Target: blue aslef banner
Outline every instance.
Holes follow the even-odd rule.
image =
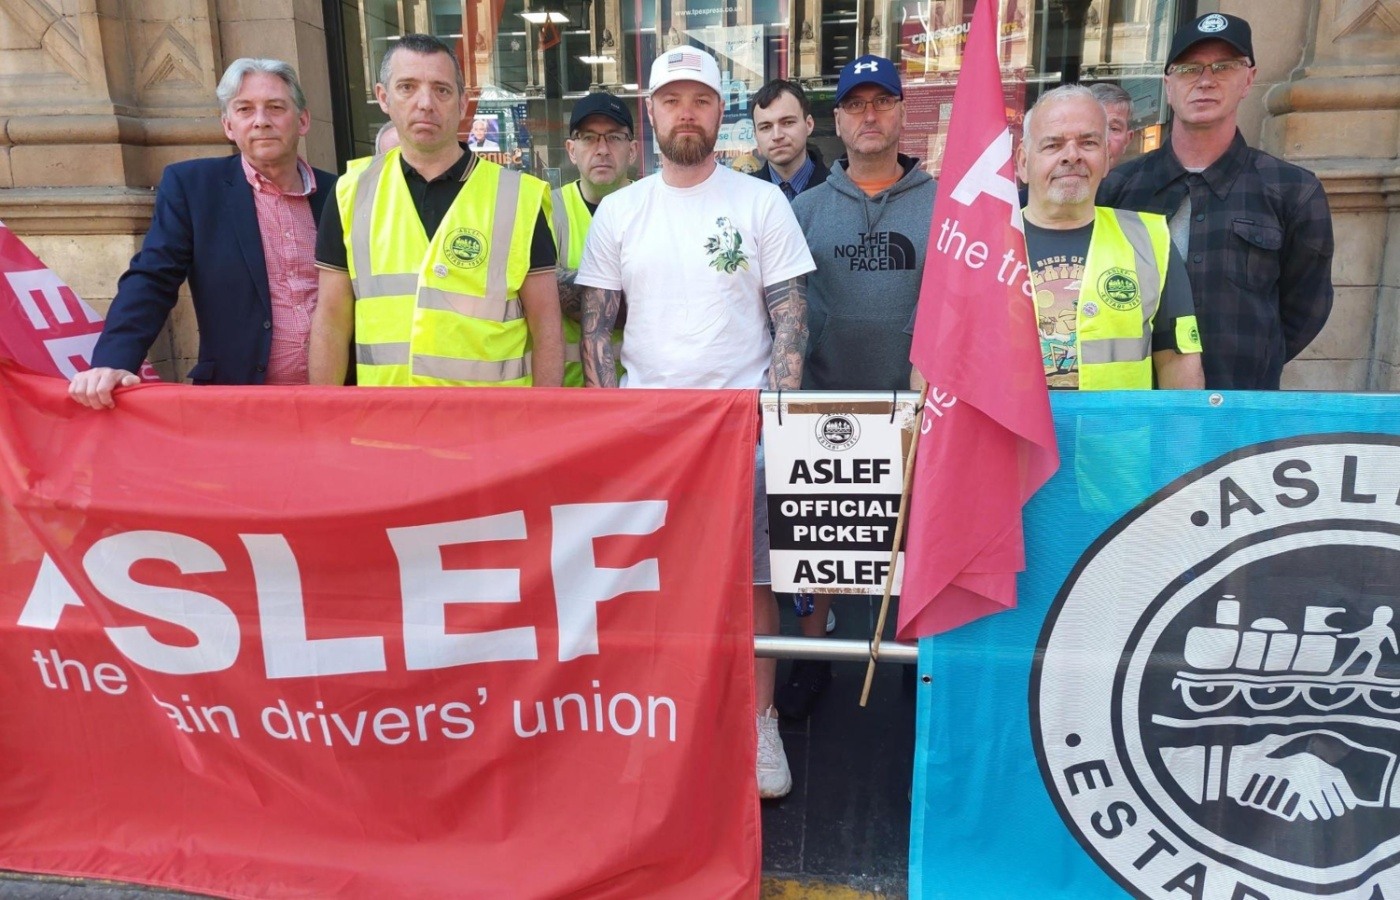
[[[912,898],[1188,898],[1250,900],[1316,897],[1400,899],[1400,622],[1400,397],[1286,393],[1135,393],[1053,395],[1061,468],[1026,509],[1027,570],[1019,581],[1020,607],[922,642],[910,876]]]

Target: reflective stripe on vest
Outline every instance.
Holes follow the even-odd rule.
[[[508,322],[524,318],[522,303],[517,299],[503,301],[494,299],[490,296],[491,289],[488,285],[488,297],[477,297],[452,293],[438,289],[423,287],[418,290],[418,308],[452,312],[464,316],[491,321]],[[504,282],[504,272],[500,276]]]
[[[575,268],[570,266],[567,253],[570,245],[570,229],[569,218],[565,208],[565,201],[561,190],[553,190],[553,197],[552,221],[554,226],[557,257],[560,268]]]
[[[369,344],[356,343],[356,364],[370,366],[407,365],[410,359],[408,342],[387,342],[383,343]]]
[[[1164,217],[1096,206],[1093,232],[1087,256],[1077,311],[1076,339],[1079,356],[1079,390],[1129,389],[1151,389],[1153,382],[1151,351],[1153,323],[1161,302],[1171,238]]]
[[[561,269],[577,269],[580,263],[588,229],[592,218],[584,202],[578,182],[572,182],[553,192],[553,204],[552,217],[559,265]],[[565,315],[561,318],[564,344],[564,359],[563,386],[583,386],[585,381],[581,357],[581,340],[582,332],[580,323]]]
[[[525,227],[519,214],[525,183],[523,175],[480,159],[434,235],[429,236],[420,258],[417,239],[405,244],[391,217],[418,218],[398,164],[398,150],[374,159],[337,193],[343,220],[351,223],[346,235],[351,280],[356,299],[356,355],[358,383],[367,385],[530,384],[530,355],[523,307],[515,291],[528,269],[528,240],[516,233]],[[485,236],[469,226],[491,221],[488,246],[481,248]],[[545,184],[530,178],[530,193],[545,201]],[[512,262],[518,264],[512,287]],[[534,216],[527,224],[533,234]]]
[[[412,371],[415,378],[432,378],[447,382],[477,383],[486,382],[502,382],[524,378],[530,375],[530,355],[528,351],[522,358],[497,362],[413,354],[412,359]]]
[[[560,269],[576,269],[580,265],[592,216],[583,197],[579,182],[574,181],[552,192],[553,202],[552,219]],[[582,364],[581,344],[582,332],[581,324],[567,316],[562,318],[564,345],[563,386],[583,386],[585,382]],[[614,354],[620,360],[621,329],[613,331]],[[619,362],[618,371],[620,377],[622,370]]]
[[[560,268],[578,269],[592,217],[576,180],[553,192],[553,221],[555,228],[555,240]]]

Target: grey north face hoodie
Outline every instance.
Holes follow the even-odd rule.
[[[805,235],[817,268],[808,277],[808,320],[810,333],[802,388],[819,390],[908,390],[910,337],[905,331],[917,303],[937,183],[912,157],[898,156],[904,174],[898,183],[870,198],[848,178],[845,159],[836,162],[826,182],[797,196],[792,207]]]

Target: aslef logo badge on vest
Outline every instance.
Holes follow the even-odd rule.
[[[1098,280],[1097,287],[1100,297],[1111,307],[1120,311],[1127,311],[1138,307],[1141,301],[1139,285],[1134,272],[1125,268],[1113,267],[1104,272]]]
[[[469,228],[458,228],[449,235],[444,245],[444,251],[447,258],[455,267],[466,269],[475,268],[485,260],[487,253],[486,237],[479,231]]]
[[[898,232],[884,231],[883,232],[859,233],[856,241],[845,244],[837,244],[833,250],[833,258],[839,261],[849,261],[849,271],[913,270],[917,267],[918,258],[914,243],[906,236]]]
[[[1400,647],[1396,633],[1400,575],[1400,440],[1390,436],[1320,435],[1243,448],[1176,480],[1103,534],[1073,568],[1043,626],[1032,676],[1032,735],[1045,785],[1066,824],[1102,868],[1136,896],[1272,900],[1309,897],[1400,898]]]

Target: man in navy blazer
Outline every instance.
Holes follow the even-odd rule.
[[[188,280],[200,336],[198,360],[186,376],[195,384],[305,383],[306,342],[316,299],[315,228],[326,202],[333,202],[335,175],[310,168],[297,154],[298,140],[309,131],[310,116],[293,68],[277,59],[238,59],[225,71],[217,90],[225,132],[240,152],[230,157],[186,161],[167,166],[158,189],[152,221],[141,248],[120,280],[92,358],[93,368],[74,377],[69,396],[92,408],[112,408],[114,388],[135,385],[140,365],[176,303],[180,285]]]

